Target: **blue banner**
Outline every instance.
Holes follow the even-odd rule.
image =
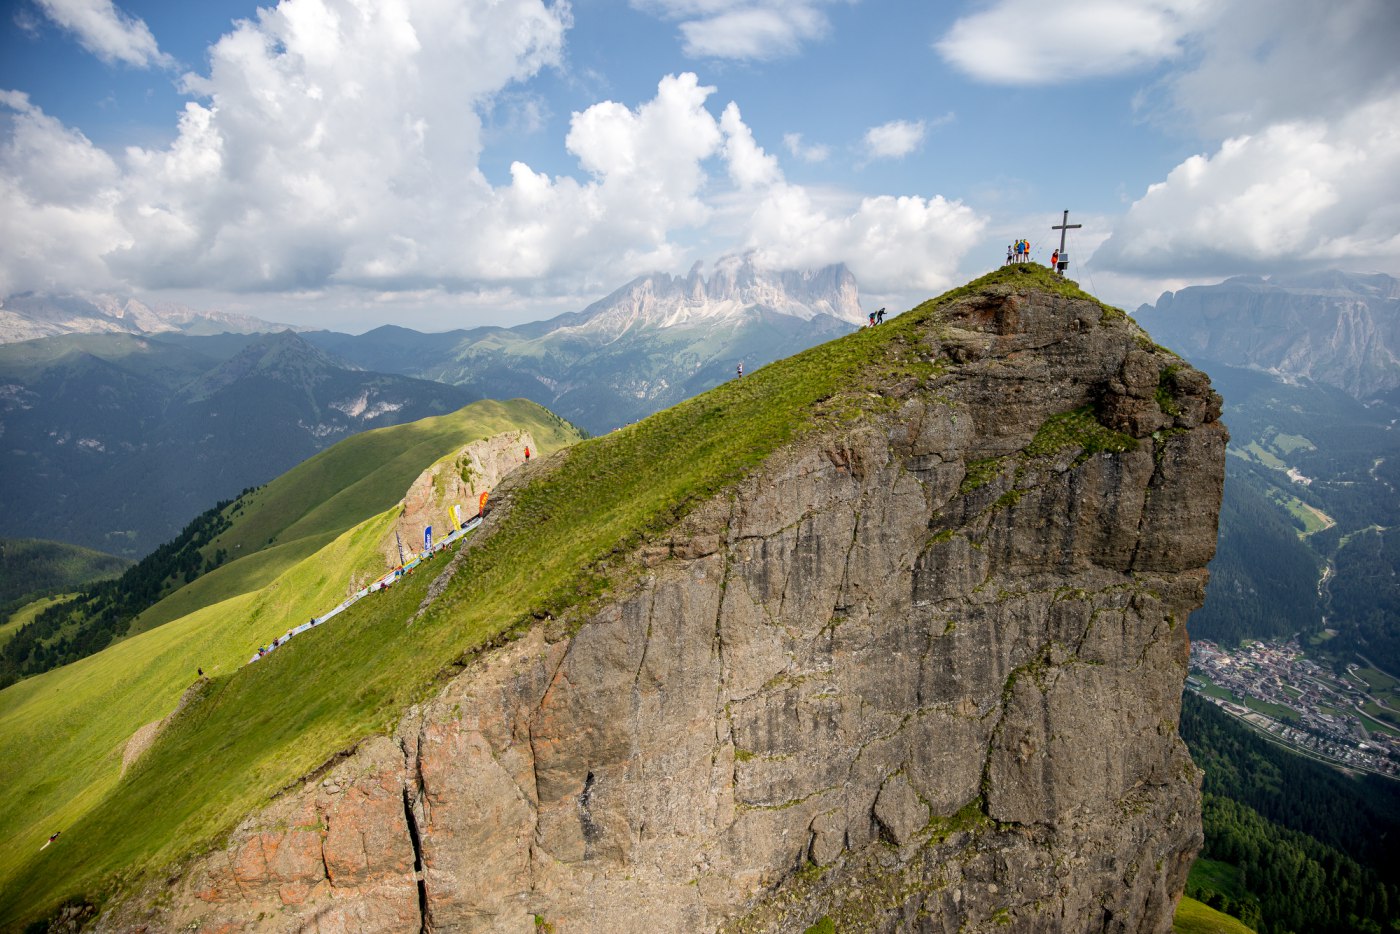
[[[432,526],[426,526],[424,532],[424,550],[427,551],[432,549]]]

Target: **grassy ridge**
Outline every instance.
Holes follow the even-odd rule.
[[[419,473],[450,449],[471,441],[518,429],[530,430],[543,454],[577,441],[577,431],[544,408],[526,399],[505,402],[484,400],[447,415],[365,432],[347,439],[318,454],[245,497],[229,509],[240,511],[232,527],[202,549],[207,556],[221,549],[240,559],[214,570],[164,600],[138,618],[132,631],[141,632],[204,606],[260,586],[313,553],[355,524],[396,504]]]
[[[422,621],[405,626],[438,564],[344,614],[334,625],[310,632],[259,665],[215,678],[204,697],[192,704],[125,781],[114,783],[99,807],[92,808],[41,858],[29,850],[0,864],[0,924],[45,912],[64,897],[109,891],[116,879],[136,880],[191,852],[213,845],[248,811],[267,802],[269,795],[371,732],[390,729],[404,708],[430,694],[439,673],[463,654],[541,614],[561,614],[615,587],[618,558],[650,534],[669,526],[692,506],[738,480],[780,446],[815,424],[841,422],[867,407],[890,404],[873,391],[897,378],[932,374],[935,369],[914,330],[944,302],[978,287],[1006,282],[1058,292],[1068,288],[1039,267],[1010,267],[887,323],[806,351],[610,435],[573,446],[556,468],[519,492],[507,522],[470,554],[461,573]],[[348,571],[325,554],[296,567],[343,581]],[[290,592],[313,584],[282,577],[275,589]],[[31,827],[28,837],[42,844],[43,828]]]
[[[244,519],[261,523],[253,534],[266,541],[265,528],[298,525],[306,536],[256,552],[223,567],[173,595],[155,609],[174,620],[119,643],[98,654],[0,690],[0,788],[0,838],[14,843],[0,849],[0,898],[12,905],[35,906],[11,887],[14,871],[37,855],[37,848],[53,830],[64,829],[64,841],[88,813],[119,786],[121,756],[127,739],[139,727],[169,714],[201,665],[217,684],[241,667],[257,645],[343,600],[350,574],[382,565],[376,547],[392,526],[394,506],[416,474],[463,443],[511,429],[529,428],[546,454],[577,437],[575,432],[541,407],[523,400],[510,403],[478,403],[451,415],[368,433],[343,442],[258,491],[226,535],[235,538]],[[360,475],[330,508],[313,497],[320,475],[353,476],[357,465]],[[319,629],[296,641],[321,638]]]

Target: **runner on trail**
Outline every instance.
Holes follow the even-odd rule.
[[[525,461],[529,462],[531,455],[530,448],[527,446],[525,446],[524,451],[524,455]]]
[[[869,326],[873,327],[876,323],[876,312],[872,311],[869,315]]]
[[[1013,261],[1014,251],[1012,245],[1008,245],[1006,257],[1005,264],[1011,264]]]
[[[736,367],[737,377],[742,379],[743,373],[743,363],[739,362]]]
[[[876,313],[876,324],[882,324],[884,320],[885,312],[885,308],[881,307]]]
[[[46,848],[56,840],[60,835],[62,831],[58,831],[49,836],[45,844],[41,847],[41,851]]]

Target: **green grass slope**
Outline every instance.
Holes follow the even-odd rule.
[[[432,563],[387,593],[362,601],[330,625],[311,631],[253,667],[230,670],[234,656],[218,656],[219,672],[125,779],[111,778],[64,830],[60,845],[37,851],[54,824],[20,817],[8,802],[0,834],[16,844],[0,863],[0,925],[42,916],[66,897],[96,898],[149,879],[174,861],[215,845],[246,812],[267,803],[274,793],[372,732],[390,730],[406,706],[429,695],[446,669],[466,654],[545,615],[559,616],[602,597],[621,582],[623,555],[699,503],[739,480],[773,451],[814,426],[840,424],[866,410],[895,404],[878,390],[900,379],[933,375],[938,369],[915,329],[953,298],[987,287],[1026,287],[1079,297],[1089,297],[1037,266],[1006,267],[875,329],[866,329],[761,369],[625,429],[575,445],[518,493],[507,519],[468,553],[460,572],[424,617],[406,626],[442,561]],[[278,599],[293,605],[302,592],[342,586],[351,569],[323,551],[303,561],[262,591],[200,612],[224,616],[223,625],[242,625]],[[117,646],[132,655],[120,658],[110,650],[87,661],[113,683],[145,661],[135,653],[174,652],[180,627],[196,628],[195,615]],[[57,684],[47,675],[19,685],[34,695],[83,690],[77,680]],[[335,540],[345,562],[354,561],[356,536],[373,534],[367,525]],[[14,704],[0,706],[0,734],[9,746]],[[190,662],[184,661],[166,676],[172,688],[189,681]],[[1105,312],[1105,326],[1132,327],[1121,316]],[[24,769],[24,775],[56,780],[53,771]],[[8,788],[24,776],[0,774]],[[149,719],[170,709],[149,704]],[[304,601],[291,620],[311,614]],[[262,637],[278,630],[248,628]],[[63,728],[80,729],[73,715]]]
[[[236,674],[257,646],[345,598],[347,576],[378,564],[377,545],[392,524],[393,509],[338,538],[332,545],[290,569],[263,590],[231,598],[60,669],[30,678],[5,691],[0,709],[0,785],[6,788],[0,831],[11,841],[43,840],[55,830],[70,828],[119,784],[124,743],[138,727],[170,713],[180,695],[194,682],[199,665],[218,682]],[[0,860],[0,872],[7,872],[12,860],[30,858],[30,846],[8,848]],[[140,835],[141,825],[126,826],[124,836]],[[330,625],[299,638],[318,637],[330,632]]]
[[[357,523],[392,506],[400,500],[411,482],[449,449],[508,431],[527,429],[535,437],[540,454],[548,454],[579,439],[575,428],[534,402],[518,399],[505,402],[485,400],[446,415],[357,434],[314,456],[228,507],[233,525],[201,550],[209,557],[221,549],[234,559],[177,591],[137,618],[132,632],[142,632],[216,602],[260,587],[293,565],[311,555]]]
[[[1177,907],[1174,918],[1173,931],[1177,934],[1254,934],[1253,930],[1238,920],[1189,897],[1183,897]]]
[[[29,603],[22,605],[9,616],[7,621],[0,623],[0,649],[4,646],[7,639],[22,626],[31,621],[46,608],[70,598],[73,594],[59,594],[54,596],[38,598]]]
[[[350,575],[383,567],[376,548],[392,526],[396,503],[420,471],[470,441],[521,428],[531,431],[542,454],[577,440],[577,432],[534,402],[480,402],[449,415],[357,435],[322,453],[243,500],[226,538],[207,546],[211,552],[224,540],[249,543],[248,554],[171,595],[145,618],[168,623],[117,644],[103,652],[0,691],[0,788],[0,839],[24,842],[70,826],[107,795],[120,779],[122,751],[134,730],[171,712],[201,666],[211,676],[232,674],[259,645],[343,600]],[[0,847],[0,880],[34,852],[26,845]],[[303,534],[266,547],[268,528],[281,531],[295,524]],[[315,498],[327,475],[341,482],[324,502]]]

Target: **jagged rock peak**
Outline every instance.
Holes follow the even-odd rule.
[[[28,292],[9,296],[0,301],[0,344],[72,333],[116,333],[151,334],[180,331],[188,333],[257,333],[285,327],[247,315],[215,311],[201,311],[170,303],[148,305],[134,297],[100,293],[88,295],[56,295]]]
[[[862,324],[858,285],[850,272],[842,263],[815,270],[769,270],[758,267],[751,255],[722,257],[706,279],[703,262],[697,262],[684,278],[660,272],[638,278],[583,310],[579,321],[566,329],[576,334],[598,334],[612,340],[629,329],[691,326],[747,316],[758,310],[807,319],[824,314],[852,324]]]

